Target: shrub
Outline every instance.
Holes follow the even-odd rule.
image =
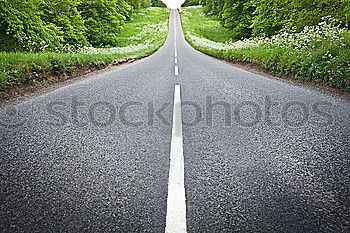
[[[63,37],[59,27],[58,27],[52,23],[43,21],[41,17],[40,6],[41,0],[26,1],[22,0],[0,0],[0,51],[6,51],[17,50],[21,51],[25,50],[30,51],[40,51],[48,47],[53,48],[57,46],[63,41]]]

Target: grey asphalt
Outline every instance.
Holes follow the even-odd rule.
[[[185,180],[188,232],[349,232],[350,220],[350,143],[350,102],[346,99],[312,89],[272,79],[236,68],[230,64],[207,56],[193,49],[184,39],[177,10],[172,10],[170,16],[169,35],[164,46],[152,56],[118,68],[94,75],[12,107],[0,111],[0,232],[164,232],[165,226],[174,85],[181,84],[185,169]],[[177,37],[179,76],[174,75],[175,29]]]

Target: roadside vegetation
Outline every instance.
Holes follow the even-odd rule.
[[[87,38],[81,40],[82,43],[47,45],[47,41],[41,42],[40,46],[36,43],[31,47],[24,47],[18,46],[12,49],[4,49],[0,54],[0,97],[4,97],[15,88],[29,85],[37,84],[53,78],[58,81],[61,75],[68,75],[80,70],[94,70],[105,67],[110,64],[116,64],[143,57],[155,52],[164,42],[167,36],[169,11],[166,7],[151,7],[145,8],[139,7],[132,14],[128,15],[128,19],[118,28],[118,31],[110,31],[111,37],[106,34],[101,36],[107,40],[112,39],[107,44],[101,43],[104,39],[99,41],[92,38],[88,29],[85,33]],[[102,25],[100,30],[107,30]],[[1,34],[2,40],[5,35]],[[62,35],[67,36],[64,32]],[[100,34],[100,32],[95,33]]]
[[[315,9],[313,20],[306,21],[301,18],[289,16],[284,21],[280,15],[279,20],[285,23],[271,30],[272,26],[280,22],[271,15],[267,16],[265,24],[257,26],[257,22],[260,17],[261,5],[246,12],[247,4],[238,12],[228,8],[229,3],[225,4],[226,8],[221,9],[221,15],[214,13],[223,1],[217,0],[215,7],[206,5],[212,0],[201,1],[204,6],[186,7],[181,9],[181,17],[186,39],[196,49],[213,56],[235,62],[247,62],[255,64],[275,74],[328,85],[350,92],[350,33],[345,22],[348,22],[349,11],[344,10],[347,6],[342,4],[342,8],[335,5],[333,11],[328,7],[326,12],[321,11],[318,15]],[[247,1],[230,1],[230,3],[240,4]],[[250,14],[250,17],[240,18],[243,14]],[[264,8],[268,13],[269,6],[265,3]],[[304,12],[304,8],[298,8],[300,12]],[[329,1],[335,4],[337,0]],[[262,4],[268,1],[258,1]],[[276,7],[275,3],[269,8]],[[232,18],[238,14],[239,18]],[[223,19],[228,17],[229,13],[232,17]],[[242,27],[239,31],[237,27]],[[264,10],[263,15],[267,14]],[[291,13],[285,9],[285,12]]]

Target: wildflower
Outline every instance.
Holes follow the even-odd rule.
[[[189,40],[197,46],[211,49],[224,50],[236,50],[248,48],[253,48],[259,46],[276,46],[287,49],[304,50],[311,48],[315,48],[317,44],[326,41],[330,41],[334,42],[343,40],[344,38],[339,35],[346,30],[338,26],[334,26],[335,24],[330,17],[323,18],[328,21],[321,22],[315,26],[307,26],[300,32],[296,33],[295,30],[297,28],[292,28],[292,32],[284,31],[280,33],[269,38],[265,37],[258,37],[236,41],[237,42],[228,41],[224,43],[215,42],[205,38],[198,37],[190,32],[187,32],[187,36]],[[326,55],[331,58],[334,57],[330,53]],[[347,46],[344,43],[343,46]]]

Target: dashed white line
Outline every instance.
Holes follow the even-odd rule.
[[[165,233],[187,233],[186,218],[186,200],[185,196],[184,175],[184,168],[183,145],[182,127],[181,106],[181,102],[180,85],[175,85],[173,113],[172,137],[171,141],[170,162],[168,192],[167,207],[166,226]]]
[[[178,59],[176,57],[175,59],[175,64],[179,63],[178,62]]]
[[[175,57],[179,56],[178,55],[177,53],[177,49],[175,47]]]
[[[178,66],[175,66],[175,76],[178,76],[179,74],[179,70]]]

